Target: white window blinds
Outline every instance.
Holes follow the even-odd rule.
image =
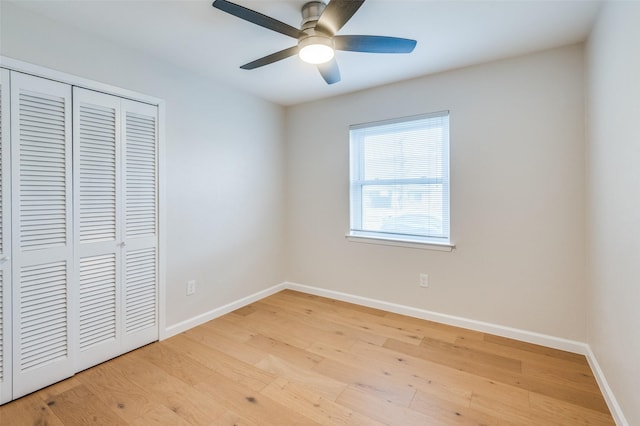
[[[350,139],[351,183],[350,187],[351,207],[351,235],[406,241],[449,243],[449,112],[436,113],[379,122],[350,126]]]

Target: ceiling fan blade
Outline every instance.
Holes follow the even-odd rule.
[[[271,30],[297,39],[304,35],[300,30],[287,24],[270,17],[231,2],[224,0],[215,0],[212,5],[213,7],[228,13],[242,19]]]
[[[361,35],[347,35],[343,36],[334,36],[334,45],[337,50],[361,52],[374,53],[409,53],[413,51],[417,43],[415,40],[401,38],[381,36]]]
[[[337,62],[335,58],[323,64],[318,64],[317,67],[320,73],[327,84],[333,84],[339,82],[341,78],[340,75],[340,71]]]
[[[298,46],[294,46],[283,50],[261,58],[241,66],[241,69],[249,70],[264,66],[298,54]]]
[[[356,12],[364,2],[364,0],[331,0],[326,7],[318,20],[315,29],[329,35],[333,35],[337,33]]]

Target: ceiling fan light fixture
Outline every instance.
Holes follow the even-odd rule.
[[[335,56],[332,39],[326,37],[314,35],[301,39],[298,45],[299,49],[299,56],[302,61],[312,64],[321,64],[330,61]]]
[[[411,53],[417,44],[416,40],[376,35],[335,35],[339,30],[349,21],[366,0],[310,0],[302,6],[302,21],[299,29],[258,12],[244,7],[227,0],[215,0],[212,5],[215,8],[246,21],[297,40],[297,44],[279,51],[242,65],[241,69],[250,70],[274,63],[298,54],[302,61],[316,65],[320,74],[327,84],[333,84],[340,81],[340,71],[334,56],[336,50],[367,53]]]

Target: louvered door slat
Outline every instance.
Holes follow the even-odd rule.
[[[128,252],[126,262],[126,312],[125,325],[127,333],[132,333],[146,327],[153,326],[156,322],[156,310],[155,306],[156,294],[156,252],[154,248]]]
[[[79,349],[83,351],[94,345],[111,340],[115,340],[116,336],[116,258],[114,253],[105,255],[81,258],[79,267],[80,285],[79,312],[80,316]]]
[[[80,101],[79,110],[79,129],[77,133],[79,148],[79,177],[80,181],[79,190],[80,205],[79,210],[80,233],[79,238],[81,243],[103,240],[116,240],[116,109],[104,107]],[[98,176],[101,180],[101,185],[96,185],[95,181]],[[95,209],[100,211],[101,215],[95,215]]]
[[[157,196],[156,179],[156,142],[157,138],[156,131],[156,116],[146,116],[132,112],[126,112],[126,180],[126,234],[127,238],[133,237],[152,236],[156,233],[157,208],[156,204]]]
[[[26,215],[36,212],[44,216],[66,213],[68,191],[65,173],[68,155],[65,114],[65,99],[20,88],[18,96],[18,106],[20,175],[24,177],[20,181],[20,215]],[[67,223],[52,222],[45,233],[38,222],[25,221],[20,223],[20,249],[25,250],[45,249],[55,246],[63,246],[67,244]],[[50,173],[59,178],[54,180],[47,180],[45,186],[38,180],[27,178],[35,172],[46,178]],[[33,139],[39,142],[33,147]]]
[[[66,261],[27,267],[22,267],[21,272],[21,314],[20,369],[24,371],[36,367],[40,367],[58,358],[67,356],[67,312],[67,284]]]

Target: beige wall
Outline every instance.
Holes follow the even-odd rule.
[[[587,45],[588,143],[588,159],[587,178],[588,186],[587,211],[589,292],[588,340],[611,387],[630,425],[640,425],[640,2],[612,2],[605,4]]]
[[[0,54],[17,59],[161,98],[166,101],[166,204],[167,326],[172,325],[244,297],[283,281],[282,245],[283,111],[280,107],[216,83],[206,78],[158,61],[140,52],[133,51],[61,25],[22,9],[11,3],[2,2]],[[186,297],[186,281],[196,279],[198,291],[194,297]]]
[[[583,48],[578,45],[421,78],[371,90],[291,107],[286,110],[287,196],[287,276],[290,281],[434,311],[580,341],[585,340],[584,237],[584,143]],[[457,249],[451,253],[348,242],[343,238],[349,227],[348,162],[348,125],[442,110],[451,110],[451,230]],[[429,273],[430,288],[424,289],[418,286],[419,272]]]

